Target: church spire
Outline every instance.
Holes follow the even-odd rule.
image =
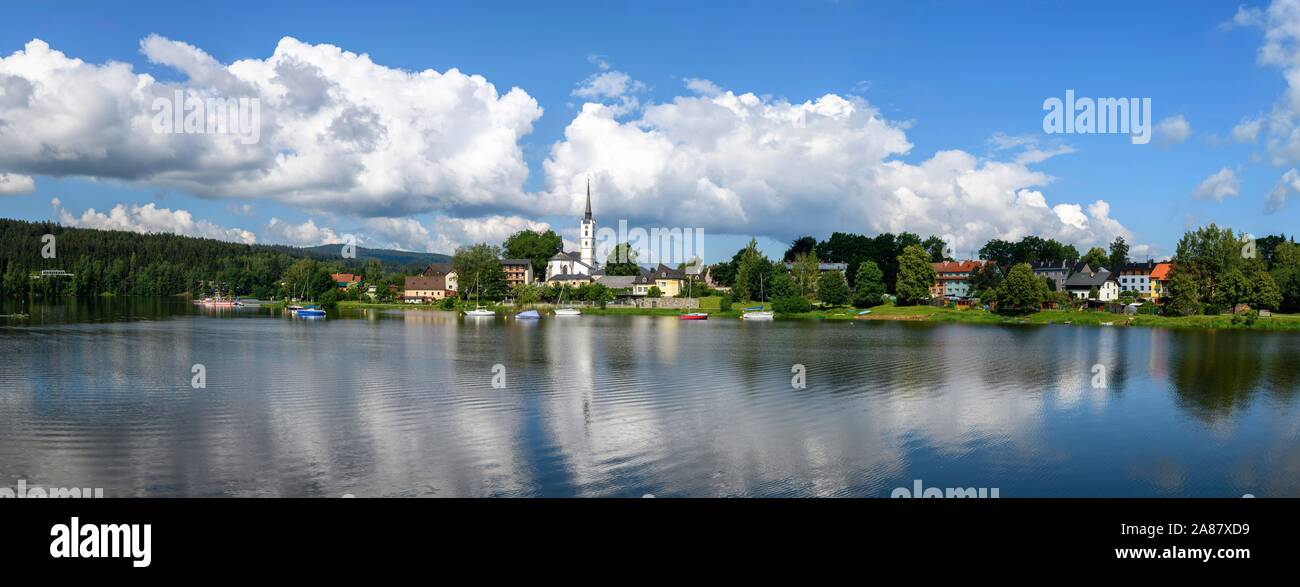
[[[587,191],[586,210],[584,218],[588,220],[592,219],[591,195],[590,190],[590,176],[587,179]]]

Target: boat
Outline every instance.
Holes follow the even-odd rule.
[[[322,318],[326,316],[325,310],[312,306],[302,308],[296,311],[294,315],[301,318]]]
[[[535,309],[529,309],[515,315],[516,319],[529,320],[540,319],[540,315]]]
[[[699,312],[692,312],[679,315],[679,320],[707,320],[709,315],[707,313]]]
[[[581,312],[579,309],[571,307],[564,307],[562,306],[555,309],[554,313],[557,317],[562,316],[580,316]],[[567,286],[563,286],[560,293],[559,300],[557,300],[557,304],[562,304],[563,297],[568,288]]]
[[[747,308],[741,316],[742,320],[772,320],[774,317],[774,312],[765,310],[763,305]],[[760,297],[763,297],[764,292],[763,287],[762,275],[760,273]]]
[[[475,294],[476,308],[472,310],[468,310],[464,312],[464,315],[468,317],[495,317],[496,313],[492,310],[484,309],[478,302],[478,297],[481,286],[476,274],[476,289]]]

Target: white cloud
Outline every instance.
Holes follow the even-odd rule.
[[[1230,197],[1237,197],[1240,192],[1239,182],[1233,170],[1227,167],[1223,167],[1217,172],[1209,176],[1194,189],[1193,196],[1197,199],[1221,202]]]
[[[34,181],[30,176],[6,173],[0,173],[0,196],[9,195],[18,195],[32,193],[35,189]]]
[[[438,221],[435,229],[438,234],[429,247],[428,251],[450,253],[460,246],[482,243],[498,245],[511,235],[521,230],[545,231],[550,229],[549,224],[517,216],[492,215],[480,218],[443,218]]]
[[[1258,137],[1264,122],[1263,117],[1259,117],[1251,119],[1244,119],[1232,128],[1231,135],[1232,139],[1239,143],[1252,143],[1256,141]]]
[[[724,91],[720,87],[710,80],[697,78],[686,78],[684,81],[687,88],[695,94],[708,97],[714,97],[719,95]]]
[[[1171,146],[1182,142],[1188,139],[1191,135],[1191,126],[1182,114],[1165,118],[1157,123],[1154,130],[1157,137],[1157,141],[1163,146]]]
[[[222,64],[194,46],[151,35],[140,43],[149,61],[181,71],[187,79],[178,83],[160,81],[121,62],[94,64],[69,57],[37,39],[0,61],[0,118],[7,131],[0,134],[0,171],[27,175],[86,176],[182,189],[203,197],[265,197],[312,209],[369,216],[394,216],[430,210],[480,209],[505,203],[522,206],[527,169],[519,142],[543,112],[532,97],[516,87],[503,94],[484,78],[454,70],[409,72],[376,64],[369,58],[327,44],[311,45],[286,36],[269,57]],[[154,98],[171,99],[176,89],[201,97],[260,98],[260,143],[244,146],[237,135],[154,133]]]
[[[1276,67],[1281,71],[1287,86],[1282,96],[1275,102],[1268,116],[1250,122],[1260,125],[1266,137],[1264,142],[1273,165],[1285,165],[1300,162],[1300,3],[1293,0],[1276,0],[1265,9],[1240,7],[1231,22],[1236,26],[1259,28],[1264,31],[1264,41],[1257,53],[1257,60],[1262,65]],[[1248,128],[1243,130],[1243,136],[1252,136]],[[1268,206],[1274,206],[1271,194]],[[1254,135],[1260,134],[1260,129],[1255,129]],[[1237,139],[1236,127],[1232,136]]]
[[[1267,197],[1265,211],[1268,214],[1272,214],[1280,210],[1285,205],[1286,200],[1300,193],[1300,173],[1294,167],[1283,174]]]
[[[257,243],[255,233],[238,228],[225,228],[204,220],[195,220],[190,212],[157,207],[153,202],[143,205],[116,204],[107,214],[89,207],[78,217],[63,207],[62,202],[57,198],[52,198],[51,203],[60,224],[67,226],[108,230],[120,230],[141,233],[168,233],[251,244]]]
[[[263,232],[271,241],[296,246],[308,247],[326,244],[335,244],[342,243],[344,239],[333,229],[328,227],[318,226],[312,218],[300,224],[294,224],[272,217],[266,226]]]
[[[1040,149],[1011,161],[983,160],[963,151],[942,151],[915,165],[896,159],[911,150],[904,124],[884,119],[878,110],[859,97],[830,94],[800,103],[726,91],[712,95],[677,97],[670,103],[647,106],[639,120],[621,121],[606,106],[586,104],[544,162],[549,195],[541,200],[548,213],[575,214],[583,210],[586,177],[592,177],[596,214],[607,225],[622,217],[633,224],[701,227],[710,232],[756,234],[783,240],[805,233],[828,234],[834,230],[954,235],[957,250],[977,249],[990,238],[1018,239],[1030,233],[1086,245],[1103,243],[1120,234],[1133,243],[1132,235],[1109,215],[1109,206],[1102,200],[1085,207],[1066,203],[1050,209],[1041,190],[1052,178],[1028,166],[1053,154],[1069,152],[1068,147]]]
[[[572,95],[592,102],[604,104],[617,116],[622,116],[635,111],[640,107],[640,100],[637,95],[646,91],[645,84],[632,78],[624,72],[615,70],[608,70],[588,77],[572,91]],[[605,68],[609,68],[606,62]]]

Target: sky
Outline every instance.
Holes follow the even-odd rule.
[[[573,249],[588,179],[598,225],[703,229],[708,262],[727,259],[752,236],[775,257],[797,236],[908,231],[947,239],[958,257],[972,257],[989,238],[1051,237],[1088,249],[1123,235],[1136,258],[1167,258],[1185,230],[1213,222],[1258,236],[1292,232],[1300,207],[1300,99],[1300,35],[1300,1],[1094,3],[809,1],[800,2],[313,3],[309,9],[284,3],[21,3],[8,7],[0,34],[0,216],[81,226],[189,234],[245,242],[315,245],[355,235],[363,245],[445,253],[474,242],[499,243],[516,230],[554,228]],[[1129,135],[1045,133],[1045,101],[1070,91],[1077,97],[1150,99],[1150,142],[1136,145]],[[183,96],[255,100],[258,116],[215,135],[160,124],[158,100],[173,103],[177,90]]]

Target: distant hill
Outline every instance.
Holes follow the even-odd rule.
[[[450,263],[452,256],[438,253],[425,253],[385,249],[374,249],[357,246],[356,250],[357,260],[376,259],[383,263],[402,266],[415,265],[426,265],[432,263]],[[298,248],[286,246],[282,248],[306,252],[310,256],[320,258],[335,259],[339,257],[343,244],[326,244],[313,247]]]

